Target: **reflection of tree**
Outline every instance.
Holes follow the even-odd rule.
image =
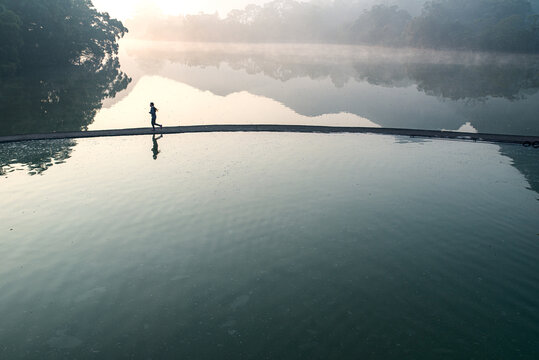
[[[408,74],[417,83],[418,89],[428,94],[453,100],[470,99],[477,99],[487,97],[499,97],[514,100],[536,92],[539,88],[539,63],[530,64],[493,64],[468,66],[464,65],[451,65],[443,64],[427,65],[423,64],[419,65],[415,64],[407,66]]]
[[[363,62],[354,64],[355,74],[354,79],[359,82],[366,81],[370,84],[379,86],[392,87],[409,86],[414,82],[409,78],[405,64],[399,63],[385,63]]]
[[[415,84],[419,90],[429,95],[451,100],[483,100],[488,97],[495,98],[502,98],[510,100],[519,100],[536,93],[539,89],[539,63],[510,63],[506,64],[492,63],[477,65],[453,64],[396,63],[366,63],[356,64],[355,68],[356,72],[355,79],[359,81],[366,81],[373,85],[395,87]]]
[[[534,57],[519,57],[428,51],[414,51],[372,47],[328,46],[310,45],[306,46],[276,45],[261,47],[255,45],[251,47],[231,44],[193,48],[187,47],[178,51],[156,47],[147,53],[132,52],[140,60],[147,57],[164,59],[192,67],[218,67],[224,62],[235,70],[243,70],[250,75],[261,74],[284,82],[297,78],[307,77],[313,80],[330,78],[336,87],[340,87],[352,80],[387,87],[401,87],[416,84],[419,90],[429,95],[451,100],[483,99],[489,97],[517,100],[533,94],[539,89],[539,60]]]
[[[12,172],[19,170],[27,169],[29,174],[33,175],[42,173],[54,164],[62,163],[70,156],[72,149],[76,144],[74,140],[47,140],[45,141],[33,141],[21,143],[9,143],[0,145],[0,176],[4,176]]]
[[[80,66],[73,66],[42,70],[7,79],[0,84],[0,111],[3,115],[0,119],[0,135],[5,135],[41,132],[42,133],[62,131],[76,131],[84,129],[91,123],[104,98],[112,97],[119,91],[125,89],[130,80],[125,74],[120,71],[118,59],[110,58],[105,64],[97,69]]]
[[[73,131],[85,129],[92,121],[104,98],[114,96],[116,92],[125,89],[130,80],[120,69],[118,58],[118,40],[128,31],[121,22],[97,11],[89,0],[0,0],[0,68],[0,75],[8,76],[0,84],[0,136],[5,135],[39,132]],[[39,172],[48,168],[50,159],[63,159],[68,156],[72,143],[67,143],[51,153],[45,150],[39,156],[41,147],[26,147],[30,157],[14,158],[13,163],[20,162]],[[9,165],[2,163],[2,168]]]
[[[108,61],[97,68],[83,65],[73,66],[42,70],[7,79],[0,84],[0,135],[6,135],[32,133],[45,133],[63,131],[77,131],[84,130],[93,122],[96,112],[101,108],[103,100],[126,88],[131,79],[120,70],[118,59],[111,56]],[[59,142],[31,143],[0,148],[0,163],[5,173],[11,164],[22,164],[28,167],[31,173],[41,173],[53,164],[68,158],[75,143],[71,141]]]
[[[501,153],[506,156],[510,157],[513,161],[513,166],[521,173],[522,173],[530,185],[530,189],[534,191],[539,195],[539,150],[531,148],[526,148],[516,145],[501,145]]]
[[[342,67],[320,64],[309,64],[283,63],[275,62],[267,59],[253,58],[239,60],[235,62],[228,62],[232,69],[237,70],[243,69],[249,74],[263,74],[272,78],[285,82],[292,79],[302,77],[308,77],[311,79],[318,79],[325,78],[329,76],[331,77],[340,71]],[[347,74],[345,78],[345,83],[351,77]],[[334,85],[339,86],[340,82],[338,81]]]

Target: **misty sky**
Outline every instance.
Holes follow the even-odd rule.
[[[177,14],[195,14],[200,12],[211,13],[218,11],[223,18],[231,9],[241,9],[250,4],[264,4],[271,0],[199,0],[195,1],[175,0],[93,0],[93,4],[98,10],[108,12],[113,16],[123,20],[130,17],[138,10],[149,9],[152,5],[156,9],[161,9],[164,13],[176,15]]]

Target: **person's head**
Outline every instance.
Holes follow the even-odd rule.
[[[153,101],[152,103],[151,101],[150,106],[152,106],[153,108],[154,104]]]

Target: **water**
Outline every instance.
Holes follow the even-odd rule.
[[[59,358],[326,359],[539,358],[539,226],[539,151],[519,146],[367,135],[217,133],[105,139],[42,141],[0,144],[0,358],[36,359]],[[127,40],[121,43],[120,64],[112,62],[96,73],[80,68],[27,74],[0,83],[0,135],[150,126],[148,102],[154,101],[159,109],[158,120],[166,126],[204,124],[288,124],[374,126],[539,135],[538,57],[488,54],[399,50],[337,45],[266,45],[153,43]]]
[[[126,39],[120,44],[120,65],[111,64],[98,74],[86,73],[78,69],[73,74],[62,71],[29,74],[0,84],[0,135],[90,129],[149,127],[149,102],[153,101],[159,109],[158,118],[165,126],[208,124],[289,124],[367,126],[429,129],[529,135],[539,135],[537,116],[539,112],[539,58],[535,56],[455,52],[332,45],[303,45],[291,44],[269,45],[210,44],[141,41]],[[120,71],[128,75],[132,81],[127,81]]]
[[[160,118],[165,124],[176,125],[182,124],[249,123],[368,126],[476,131],[491,133],[539,134],[537,115],[539,111],[539,58],[535,56],[520,56],[371,48],[367,47],[330,45],[273,45],[197,44],[126,41],[121,59],[123,69],[134,79],[121,98],[106,104],[107,109],[98,114],[91,128],[128,127],[148,126],[146,114],[147,101],[155,101],[161,109]]]
[[[433,141],[374,135],[223,133],[133,137],[21,143],[0,145],[3,175],[0,179],[0,319],[0,358],[127,358],[354,359],[509,358],[536,359],[539,354],[539,188],[531,179],[537,179],[539,152],[520,146],[437,140]]]

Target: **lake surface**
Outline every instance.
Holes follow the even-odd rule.
[[[217,133],[50,141],[1,144],[0,211],[0,358],[45,359],[69,358],[306,359],[462,359],[538,359],[539,353],[539,187],[533,181],[539,172],[539,151],[521,146],[355,134],[295,134]]]
[[[67,358],[308,359],[492,359],[538,359],[539,347],[539,150],[531,147],[373,135],[324,134],[215,133],[46,141],[0,144],[0,358],[47,359]],[[120,46],[120,63],[112,61],[95,73],[79,68],[38,71],[0,83],[0,135],[121,128],[150,127],[148,102],[156,102],[159,121],[166,126],[208,124],[294,124],[393,127],[539,135],[539,64],[538,57],[328,45],[265,45],[154,43],[126,39]]]
[[[139,41],[125,38],[120,44],[120,64],[111,63],[96,75],[77,69],[69,72],[48,70],[26,75],[3,83],[0,87],[0,135],[23,133],[143,127],[149,127],[149,102],[153,101],[159,109],[158,118],[165,126],[208,124],[289,124],[368,126],[448,130],[529,135],[539,135],[539,56],[532,56],[330,45],[302,45],[288,44],[272,45],[210,44]]]

